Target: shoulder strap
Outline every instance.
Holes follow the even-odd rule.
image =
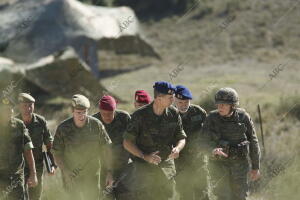
[[[247,115],[243,112],[239,111],[237,111],[238,116],[236,120],[237,123],[239,123],[243,122],[246,116]]]

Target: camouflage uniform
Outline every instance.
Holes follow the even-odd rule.
[[[91,116],[87,116],[87,120],[85,126],[81,128],[75,126],[73,117],[62,122],[57,129],[54,140],[53,148],[58,156],[63,159],[64,167],[63,172],[62,170],[64,184],[72,199],[89,199],[94,200],[99,198],[100,193],[99,186],[100,154],[103,150],[104,146],[112,142],[106,132],[104,127],[99,120]]]
[[[188,200],[196,199],[204,199],[206,196],[206,173],[203,169],[204,162],[202,156],[197,155],[200,159],[196,158],[195,149],[193,144],[199,136],[200,130],[206,117],[206,111],[199,106],[195,105],[190,105],[186,113],[180,113],[182,120],[183,128],[187,136],[185,148],[181,152],[179,158],[175,160],[176,168],[177,172],[176,179],[176,186],[177,190],[180,194],[180,199],[184,200]]]
[[[27,194],[30,198],[30,200],[38,200],[40,199],[42,195],[43,183],[43,177],[44,167],[43,162],[42,145],[44,144],[46,145],[53,142],[53,138],[50,132],[46,121],[45,118],[37,114],[33,113],[32,123],[25,125],[28,130],[34,146],[33,153],[34,156],[37,175],[38,180],[38,184],[36,187],[30,188],[25,188]],[[28,165],[26,162],[25,171],[25,179],[29,178],[29,170]],[[20,114],[16,117],[21,120],[22,118]]]
[[[0,192],[0,199],[17,200],[24,200],[24,159],[23,152],[34,148],[29,135],[28,136],[28,131],[22,121],[15,118],[11,118],[10,124],[6,127],[1,127],[0,152]]]
[[[250,160],[253,171],[259,169],[260,165],[260,150],[255,130],[254,125],[248,113],[243,109],[235,108],[232,115],[229,117],[224,117],[219,114],[217,110],[211,112],[208,116],[203,127],[203,133],[209,135],[211,138],[212,149],[219,147],[224,149],[229,156],[228,158],[222,157],[211,157],[210,162],[210,173],[212,180],[213,192],[219,199],[226,200],[244,200],[247,198],[248,186],[248,180],[247,176],[249,171],[249,162]],[[232,88],[222,88],[216,95],[216,103],[231,103],[234,105],[238,105],[238,99],[237,94]]]
[[[109,136],[112,141],[112,146],[113,164],[112,168],[115,181],[121,180],[117,186],[114,191],[112,196],[117,199],[121,199],[123,200],[127,199],[131,200],[132,199],[128,186],[127,188],[129,174],[132,170],[132,165],[128,165],[129,159],[129,152],[124,149],[123,144],[123,136],[125,132],[130,121],[130,116],[127,112],[119,110],[115,110],[114,117],[113,121],[109,124],[104,123],[101,116],[99,112],[92,116],[100,120],[103,124]],[[101,174],[106,174],[106,170],[102,162],[101,170]],[[105,177],[101,177],[101,186],[104,187],[105,185]]]
[[[134,158],[136,184],[135,188],[136,192],[136,198],[145,200],[160,199],[164,200],[174,196],[174,183],[175,185],[174,177],[176,173],[174,161],[173,159],[168,159],[172,149],[172,145],[178,141],[186,138],[186,136],[182,126],[182,122],[177,109],[172,106],[168,107],[160,117],[153,112],[153,102],[141,108],[133,113],[131,121],[127,131],[124,136],[124,139],[129,140],[136,144],[139,149],[145,154],[149,154],[156,151],[160,151],[158,155],[162,158],[162,162],[156,166],[136,157]]]
[[[53,138],[48,128],[46,120],[41,116],[36,114],[32,113],[32,120],[30,124],[25,124],[34,145],[33,154],[35,161],[36,170],[38,182],[37,186],[32,188],[28,188],[26,184],[25,187],[25,193],[26,199],[34,200],[38,200],[41,199],[43,186],[43,168],[44,170],[43,161],[42,146],[43,144],[47,145],[52,143],[53,142]],[[26,103],[33,104],[35,103],[35,99],[30,94],[26,93],[20,93],[18,96],[18,101],[21,105],[21,103]],[[25,182],[29,177],[29,168],[27,163],[25,161]],[[22,120],[22,116],[20,113],[17,117],[18,119]]]

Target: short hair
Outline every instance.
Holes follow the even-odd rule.
[[[76,111],[74,110],[79,110],[84,111],[82,110],[87,110],[87,113],[89,109],[85,108],[80,108],[76,107],[78,108],[71,106],[70,107],[72,112]]]
[[[158,92],[155,88],[154,90],[154,98],[161,97],[159,96],[164,96],[165,94]]]

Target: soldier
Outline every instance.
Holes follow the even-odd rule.
[[[192,94],[189,89],[181,85],[176,86],[175,99],[175,105],[179,112],[182,119],[183,128],[187,136],[185,148],[183,149],[179,158],[175,160],[177,174],[176,177],[176,188],[180,195],[180,199],[184,200],[203,199],[207,199],[206,185],[206,174],[203,168],[204,164],[202,156],[200,158],[202,159],[197,159],[196,155],[196,151],[194,143],[200,135],[200,130],[206,117],[206,111],[199,106],[191,104]]]
[[[99,181],[99,172],[100,168],[99,161],[103,162],[102,157],[100,161],[100,155],[106,154],[107,174],[100,174],[100,176],[106,176],[106,186],[111,186],[113,181],[110,167],[111,163],[110,160],[111,156],[110,147],[111,141],[102,123],[97,119],[88,115],[88,110],[90,107],[90,102],[84,95],[77,94],[72,97],[72,117],[65,120],[57,128],[54,140],[53,148],[55,151],[55,156],[59,166],[62,171],[63,181],[67,191],[70,195],[70,199],[81,199],[79,200],[87,199],[94,200],[98,199],[100,194]]]
[[[133,113],[131,122],[124,136],[124,140],[123,144],[126,149],[135,156],[134,161],[134,165],[136,170],[135,175],[137,184],[135,187],[136,199],[151,200],[164,200],[173,197],[175,184],[174,177],[176,173],[174,159],[179,157],[179,153],[184,148],[186,135],[183,129],[181,119],[177,109],[172,106],[174,98],[175,87],[171,84],[167,82],[161,81],[154,84],[154,101],[151,103],[139,109]],[[176,146],[172,145],[176,142]]]
[[[239,104],[239,100],[237,92],[231,88],[222,88],[215,94],[215,103],[217,106],[217,110],[211,112],[208,116],[203,127],[203,133],[211,137],[212,151],[213,155],[210,160],[210,171],[212,182],[213,191],[218,199],[227,200],[246,200],[248,189],[248,184],[249,160],[251,164],[250,176],[251,180],[257,180],[260,176],[259,167],[260,169],[260,150],[254,126],[250,116],[245,110],[237,107]]]
[[[150,103],[151,101],[151,96],[144,90],[137,90],[135,93],[135,98],[134,105],[135,109],[137,109],[141,107]]]
[[[99,112],[93,115],[93,116],[101,121],[105,127],[108,134],[112,141],[112,147],[113,165],[112,167],[114,179],[115,180],[113,189],[110,195],[112,199],[123,200],[132,200],[131,192],[129,190],[128,185],[130,181],[128,181],[129,175],[132,170],[132,165],[129,164],[129,154],[124,148],[122,144],[123,142],[123,136],[126,130],[130,120],[130,116],[127,112],[120,110],[116,110],[116,100],[111,96],[106,95],[101,98],[99,102]],[[106,173],[105,166],[101,165],[101,173]],[[104,178],[101,181],[101,186],[104,187]]]
[[[29,178],[27,179],[27,183],[29,187],[33,187],[37,185],[37,181],[35,165],[34,159],[32,151],[33,147],[28,131],[22,121],[12,117],[12,104],[8,98],[2,98],[0,104],[0,129],[1,127],[0,141],[0,199],[17,200],[24,200],[24,157],[28,164],[29,170]]]
[[[52,147],[53,138],[50,132],[46,121],[43,117],[39,115],[34,113],[34,107],[35,100],[30,94],[24,93],[20,93],[18,97],[20,115],[15,116],[19,119],[23,121],[27,128],[33,144],[35,148],[33,150],[38,181],[39,184],[36,187],[27,189],[29,188],[25,184],[25,193],[26,199],[31,200],[37,200],[41,199],[43,186],[43,172],[44,170],[42,148],[45,144],[49,153]],[[29,179],[29,172],[28,163],[26,163],[25,168],[25,180]],[[52,166],[52,174],[54,174],[55,166]]]

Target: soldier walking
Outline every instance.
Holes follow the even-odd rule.
[[[186,136],[182,126],[182,122],[178,110],[171,105],[174,99],[175,87],[167,82],[161,81],[154,84],[154,101],[151,103],[139,109],[132,114],[132,118],[127,131],[124,136],[124,146],[130,153],[134,155],[134,165],[136,169],[135,174],[136,181],[135,192],[137,200],[165,200],[174,196],[175,183],[174,178],[176,173],[174,159],[179,157],[179,154],[184,147]]]
[[[0,127],[1,131],[0,138],[0,190],[0,199],[15,200],[24,200],[24,157],[27,162],[29,170],[29,176],[27,180],[28,187],[32,187],[36,186],[38,181],[36,176],[36,172],[34,159],[32,151],[33,145],[27,129],[22,121],[13,117],[12,116],[12,102],[6,98],[2,98],[0,104]]]
[[[20,93],[18,97],[20,115],[15,116],[19,119],[23,121],[25,125],[28,130],[33,144],[35,148],[33,150],[38,181],[38,185],[33,188],[29,188],[25,184],[25,193],[26,199],[31,200],[40,200],[42,195],[43,185],[43,175],[44,171],[43,156],[43,150],[42,148],[45,144],[49,153],[51,149],[53,142],[53,138],[50,132],[45,118],[35,113],[34,114],[35,104],[35,100],[30,94],[24,93]],[[29,179],[29,170],[28,163],[26,163],[25,168],[25,180]],[[53,166],[51,174],[54,174],[55,166]]]
[[[203,127],[203,133],[211,137],[212,155],[209,162],[210,168],[210,173],[212,180],[213,193],[217,196],[217,199],[228,200],[246,200],[249,187],[248,184],[248,173],[250,173],[251,180],[257,180],[260,176],[259,167],[260,169],[260,150],[253,122],[249,114],[243,109],[237,107],[239,104],[239,98],[237,92],[231,88],[222,88],[215,94],[215,103],[217,106],[217,110],[211,112],[208,116]]]
[[[175,160],[176,168],[177,172],[176,179],[176,188],[180,196],[180,200],[207,199],[207,194],[206,173],[203,169],[205,163],[203,161],[203,155],[199,155],[195,147],[195,143],[200,136],[200,131],[202,127],[204,121],[206,117],[206,111],[197,105],[191,104],[192,94],[188,88],[182,85],[176,86],[175,99],[174,103],[180,114],[182,120],[183,128],[187,136],[185,148],[183,149],[179,158]]]
[[[100,166],[99,161],[107,163],[107,174],[100,174],[100,176],[106,176],[106,186],[112,186],[113,181],[111,171],[111,152],[110,147],[111,141],[102,123],[97,119],[88,115],[88,110],[90,107],[90,102],[84,95],[77,94],[72,97],[72,117],[65,120],[58,126],[54,139],[53,149],[55,150],[55,155],[58,165],[62,171],[64,185],[71,199],[80,200],[98,200],[99,196],[100,196],[99,177]],[[100,158],[100,155],[105,155],[105,157]]]
[[[127,128],[130,121],[130,115],[126,111],[118,110],[116,100],[112,96],[106,95],[100,99],[99,104],[99,112],[93,115],[93,116],[101,121],[105,128],[109,136],[112,141],[112,158],[113,156],[112,165],[112,170],[114,179],[114,183],[112,188],[107,188],[108,193],[106,196],[112,199],[121,200],[132,200],[132,194],[129,187],[130,181],[129,179],[132,172],[132,164],[129,163],[129,152],[125,150],[122,144],[123,142],[123,136]],[[101,167],[101,173],[105,174],[107,171],[104,164]],[[103,177],[101,181],[101,186],[105,189],[105,180]]]

